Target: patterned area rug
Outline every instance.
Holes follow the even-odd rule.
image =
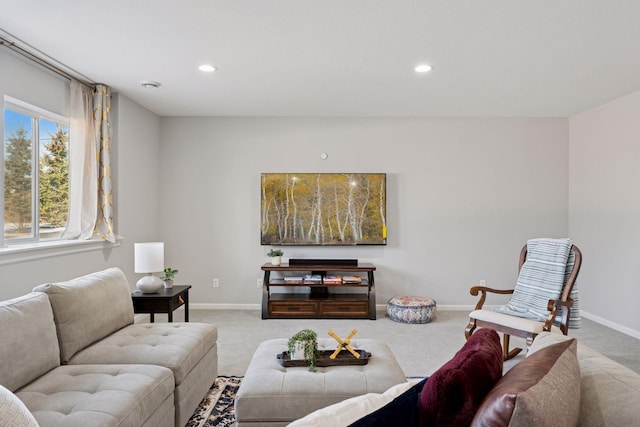
[[[242,377],[231,377],[219,376],[211,387],[191,418],[186,425],[186,427],[207,427],[220,426],[224,427],[231,426],[235,426],[234,403],[235,396],[242,380]]]

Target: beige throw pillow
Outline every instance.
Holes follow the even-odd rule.
[[[580,403],[580,372],[577,357],[577,343],[574,338],[565,341],[545,347],[532,354],[510,370],[496,385],[482,403],[472,422],[472,426],[527,426],[546,427],[577,426]]]
[[[0,386],[0,426],[38,427],[39,425],[33,416],[21,400],[17,396],[1,385]]]

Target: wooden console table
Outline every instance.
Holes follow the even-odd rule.
[[[143,293],[140,291],[133,291],[132,298],[134,309],[134,313],[146,313],[150,314],[150,322],[154,323],[154,313],[168,313],[168,322],[173,322],[173,311],[183,305],[185,306],[184,318],[185,322],[189,322],[189,298],[188,293],[191,285],[185,286],[175,286],[171,288],[163,288],[155,293]]]
[[[260,268],[264,271],[262,308],[262,319],[281,318],[360,318],[376,320],[376,310],[374,272],[377,268],[371,263],[360,263],[356,265],[348,265],[284,264],[277,266],[270,264],[265,264]],[[318,284],[288,284],[284,278],[294,273],[319,275],[323,278],[328,275],[355,275],[359,273],[367,273],[360,283],[331,284],[322,282]],[[283,287],[300,288],[301,292],[273,292],[275,287]],[[271,272],[282,272],[284,279],[276,279],[271,277]],[[337,291],[339,289],[349,289],[348,293]]]

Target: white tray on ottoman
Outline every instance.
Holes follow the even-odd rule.
[[[353,348],[365,350],[372,355],[367,365],[357,365],[318,367],[316,372],[309,372],[307,367],[282,367],[275,356],[287,350],[287,339],[274,339],[260,343],[250,363],[235,400],[235,414],[239,426],[283,426],[316,410],[344,400],[351,397],[369,393],[382,393],[392,386],[406,381],[406,376],[398,364],[390,348],[383,341],[371,339],[353,339],[350,344]],[[335,340],[328,338],[319,338],[318,343],[319,350],[335,349],[337,345]]]

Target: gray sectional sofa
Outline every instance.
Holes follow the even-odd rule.
[[[28,425],[25,420],[41,426],[184,426],[217,376],[217,330],[214,325],[194,323],[135,324],[129,284],[121,270],[113,268],[64,282],[40,285],[30,294],[0,303],[0,390],[0,420],[6,422],[12,416],[22,420],[20,425]],[[28,414],[9,411],[21,409],[27,408]]]

